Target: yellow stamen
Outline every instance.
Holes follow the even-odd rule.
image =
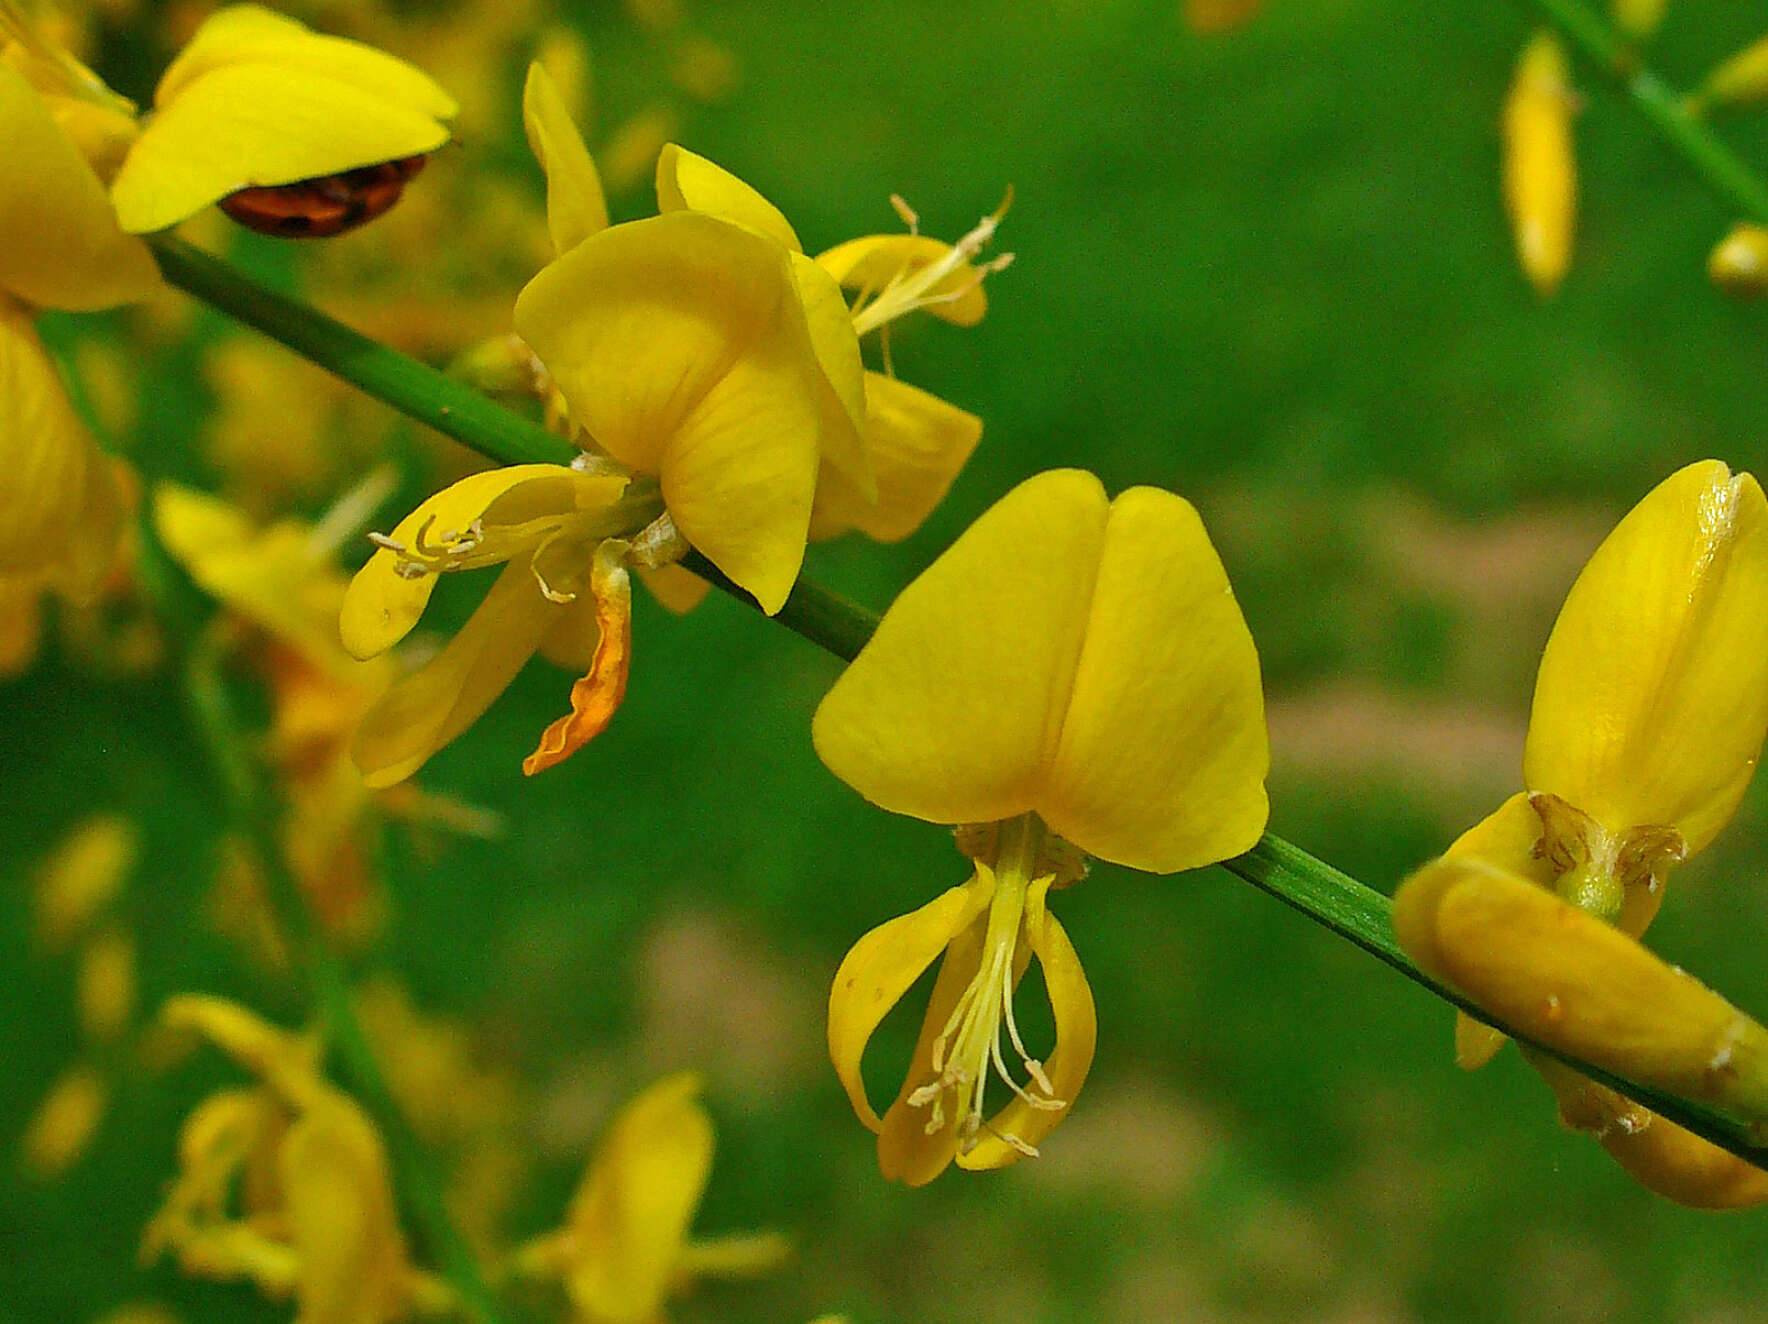
[[[852,314],[853,330],[860,337],[920,308],[955,302],[969,294],[989,275],[1010,265],[1014,255],[1008,252],[975,267],[973,278],[952,290],[937,294],[932,292],[939,284],[979,255],[993,237],[1013,198],[1010,185],[1000,206],[952,245],[941,258],[917,269],[905,269],[896,273],[879,291],[863,290],[855,303]],[[893,195],[892,203],[913,234],[918,234],[918,218],[905,201]]]
[[[991,1070],[1018,1098],[1034,1109],[1054,1110],[1066,1107],[1066,1100],[1057,1099],[1042,1063],[1030,1054],[1017,1027],[1013,1004],[1017,945],[1022,933],[1027,892],[1043,878],[1033,878],[1045,832],[1032,815],[1001,824],[993,893],[978,971],[957,1001],[931,1048],[931,1065],[936,1077],[908,1093],[907,1105],[928,1110],[925,1132],[933,1135],[948,1125],[947,1096],[956,1112],[959,1153],[969,1153],[985,1125],[985,1093]],[[1039,1093],[1034,1093],[1016,1079],[1002,1051],[1002,1025],[1024,1071]],[[1000,1139],[1029,1157],[1039,1152],[1015,1135],[996,1132]]]

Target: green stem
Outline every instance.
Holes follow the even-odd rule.
[[[267,289],[217,257],[169,235],[149,240],[165,280],[258,330],[396,410],[505,464],[568,463],[578,453],[565,440],[494,402],[459,381],[347,327],[309,305]]]
[[[450,402],[471,391],[386,347],[376,345],[312,309],[270,293],[220,261],[175,241],[154,241],[166,279],[305,355],[311,343],[323,350],[313,361],[402,410],[413,402],[412,416],[429,422],[438,413],[423,384],[432,381],[446,386]],[[1267,834],[1246,854],[1222,865],[1383,961],[1430,992],[1492,1024],[1493,1020],[1423,974],[1399,948],[1392,926],[1390,900],[1288,842]],[[775,619],[841,659],[851,660],[876,630],[879,616],[801,578]],[[1544,1048],[1539,1049],[1751,1163],[1768,1163],[1768,1149],[1755,1146],[1745,1126],[1684,1101],[1635,1085]],[[539,443],[524,434],[540,430],[486,400],[472,410],[456,407],[448,414],[449,434],[496,462],[513,463],[529,461],[539,452]],[[696,552],[682,563],[733,597],[759,611],[757,603]],[[507,422],[480,430],[479,423],[488,413],[505,415]],[[542,433],[551,449],[572,453],[558,438]],[[1535,0],[1544,6],[1576,8],[1569,0]],[[523,435],[522,447],[513,450],[506,441],[513,431]],[[354,375],[365,362],[375,369],[367,381]],[[335,337],[345,352],[328,346]]]
[[[266,896],[279,924],[289,937],[344,1079],[386,1139],[398,1177],[397,1188],[413,1216],[425,1246],[453,1288],[464,1310],[482,1324],[496,1324],[500,1314],[472,1255],[448,1213],[426,1153],[394,1099],[356,1015],[346,970],[317,926],[276,836],[277,808],[248,750],[247,738],[224,681],[217,637],[204,626],[202,606],[181,582],[145,519],[142,523],[142,572],[163,616],[180,625],[179,636],[196,640],[183,659],[186,698],[198,737],[228,807],[231,824],[240,831],[266,883]]]
[[[1598,71],[1621,90],[1669,148],[1722,199],[1742,215],[1768,225],[1768,184],[1688,109],[1685,101],[1639,61],[1636,54],[1584,0],[1521,0],[1558,31]]]

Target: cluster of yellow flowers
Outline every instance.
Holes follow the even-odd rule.
[[[657,215],[611,225],[601,177],[558,86],[539,63],[528,74],[522,119],[545,178],[551,257],[514,302],[514,331],[468,353],[471,371],[529,394],[576,459],[476,472],[430,497],[394,526],[348,583],[332,563],[339,543],[382,499],[372,486],[315,529],[284,519],[264,528],[215,497],[162,484],[150,502],[157,541],[231,616],[232,638],[272,694],[271,757],[289,801],[283,849],[323,921],[344,934],[373,922],[363,830],[372,790],[395,787],[474,723],[535,653],[574,661],[585,672],[522,766],[532,775],[578,752],[616,716],[632,660],[631,575],[674,609],[691,609],[715,570],[773,615],[786,606],[810,541],[850,531],[895,540],[920,527],[980,441],[979,419],[893,375],[889,328],[915,311],[969,327],[983,318],[999,209],[951,244],[908,230],[853,239],[811,256],[785,216],[737,176],[671,142],[656,154]],[[887,1177],[920,1186],[948,1167],[997,1168],[1031,1155],[1074,1106],[1095,1055],[1095,998],[1049,896],[1083,880],[1089,858],[1168,875],[1244,854],[1266,829],[1269,753],[1258,652],[1198,512],[1178,495],[1140,486],[1111,497],[1090,473],[1059,469],[1022,482],[904,590],[814,715],[815,749],[834,773],[879,808],[954,829],[969,879],[860,938],[836,972],[828,1010],[829,1055]],[[1709,460],[1673,474],[1618,525],[1574,585],[1542,661],[1523,769],[1525,788],[1401,888],[1393,919],[1421,969],[1526,1038],[1563,1111],[1651,1189],[1692,1205],[1768,1202],[1768,1175],[1559,1064],[1555,1051],[1768,1125],[1768,1031],[1639,946],[1671,868],[1708,844],[1736,809],[1768,734],[1768,505],[1754,479]],[[114,552],[125,492],[74,411],[31,321],[36,309],[96,310],[160,293],[147,234],[218,202],[238,221],[289,237],[336,232],[386,210],[448,133],[455,102],[410,65],[247,5],[213,15],[167,70],[145,120],[1,2],[0,136],[11,152],[0,192],[0,443],[13,478],[0,500],[0,592],[92,593]],[[168,1003],[161,1023],[208,1039],[258,1079],[207,1098],[184,1124],[175,1179],[143,1245],[199,1275],[250,1280],[315,1323],[453,1311],[451,1289],[409,1261],[382,1137],[363,1108],[324,1076],[318,1037],[288,1033],[229,1003],[191,995]],[[711,1161],[712,1129],[689,1074],[659,1081],[620,1112],[559,1229],[509,1253],[509,1275],[557,1280],[581,1319],[648,1321],[687,1277],[764,1271],[786,1252],[774,1234],[694,1243],[688,1233]],[[1526,51],[1506,117],[1508,195],[1526,271],[1546,291],[1565,273],[1573,197],[1564,59],[1544,36]],[[388,655],[420,620],[442,573],[503,567],[471,619],[438,654],[406,673]],[[873,1032],[936,960],[940,966],[901,1090],[880,1114],[860,1067]],[[1054,1045],[1040,1056],[1019,1029],[1014,997],[1035,959],[1055,1024]],[[1464,1066],[1489,1060],[1502,1036],[1464,1015],[1456,1039]],[[1200,28],[1242,21],[1253,4],[1190,8]],[[1745,79],[1720,71],[1706,99],[1736,99]],[[98,1010],[99,1038],[128,1017]]]

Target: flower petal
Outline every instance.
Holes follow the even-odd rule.
[[[563,608],[542,595],[534,578],[529,555],[512,560],[464,627],[433,660],[393,684],[365,715],[351,752],[369,787],[385,787],[403,780],[473,723],[503,691],[535,651]]]
[[[1020,485],[988,511],[896,599],[874,636],[820,704],[813,725],[813,741],[827,767],[868,799],[888,810],[940,823],[997,822],[1036,807],[1068,704],[1105,534],[1108,501],[1097,479],[1079,470],[1045,472]]]
[[[932,1049],[961,997],[979,972],[987,919],[980,913],[966,926],[957,930],[945,951],[904,1083],[897,1097],[876,1127],[879,1133],[877,1149],[881,1173],[886,1180],[899,1181],[913,1188],[925,1185],[943,1172],[957,1155],[963,1110],[949,1108],[941,1125],[929,1131],[929,1108],[910,1106],[908,1099],[921,1082],[932,1081],[940,1075],[932,1067]],[[995,880],[978,872],[992,894]]]
[[[1739,1209],[1768,1203],[1768,1173],[1554,1060],[1532,1053],[1527,1059],[1553,1089],[1565,1125],[1591,1133],[1630,1175],[1652,1192],[1689,1207],[1705,1209]]]
[[[167,999],[158,1017],[169,1030],[198,1034],[269,1085],[290,1107],[298,1109],[308,1107],[320,1092],[329,1088],[319,1074],[318,1042],[311,1036],[296,1034],[274,1025],[237,1003],[216,996],[184,994]]]
[[[792,256],[793,275],[813,349],[827,384],[827,399],[821,402],[826,416],[821,460],[844,475],[866,501],[876,500],[877,487],[863,433],[867,422],[867,375],[845,299],[834,281],[808,257],[795,252]]]
[[[277,1155],[290,1237],[300,1266],[295,1292],[303,1324],[357,1324],[397,1317],[402,1311],[408,1264],[394,1206],[386,1154],[375,1128],[358,1105],[337,1090],[327,1088],[304,1115],[291,1125]]]
[[[1422,869],[1396,893],[1393,920],[1402,945],[1420,967],[1535,1042],[1629,1079],[1689,1098],[1707,1100],[1748,1120],[1768,1120],[1768,1031],[1688,975],[1666,964],[1619,930],[1525,880],[1472,859],[1443,859]]]
[[[172,98],[157,97],[157,108],[113,181],[111,196],[123,229],[133,234],[164,230],[230,194],[248,188],[293,183],[434,151],[448,140],[451,132],[437,117],[433,104],[393,100],[386,91],[346,79],[323,59],[284,59],[279,51],[275,61],[223,62],[180,85]]]
[[[102,465],[102,457],[68,401],[59,373],[24,311],[0,297],[0,465],[7,478],[0,488],[0,575],[25,576],[57,567],[66,553],[86,497],[89,470]]]
[[[516,305],[516,327],[552,373],[575,418],[605,451],[637,470],[658,475],[664,502],[682,535],[772,613],[782,605],[801,564],[818,459],[825,449],[827,383],[812,347],[787,257],[777,245],[709,216],[680,212],[613,227],[584,241],[543,270],[524,290]]]
[[[802,243],[782,213],[747,183],[709,160],[670,142],[664,146],[657,159],[656,177],[659,211],[665,213],[687,209],[713,216],[781,244],[793,253],[802,253]]]
[[[1768,727],[1768,503],[1754,478],[1708,461],[1689,466],[1664,481],[1626,516],[1592,557],[1568,595],[1541,661],[1523,766],[1529,790],[1554,794],[1614,831],[1645,824],[1675,827],[1693,853],[1703,848],[1730,818],[1756,766]]]
[[[623,540],[609,539],[596,548],[590,588],[596,611],[597,642],[589,669],[570,689],[571,713],[548,724],[535,751],[523,761],[523,774],[530,776],[560,763],[606,729],[625,697],[631,656],[631,577],[621,561],[630,545]]]
[[[336,621],[346,587],[341,575],[315,559],[307,529],[290,520],[261,531],[238,508],[208,494],[164,482],[154,489],[154,528],[167,551],[204,590],[250,622],[288,644],[318,669],[335,674],[360,674],[359,663],[344,655],[338,644]]]
[[[431,78],[413,66],[364,43],[315,32],[295,20],[255,4],[238,4],[217,10],[206,19],[162,76],[155,92],[156,109],[182,97],[192,84],[211,71],[247,63],[269,63],[351,84],[395,104],[411,107],[438,119],[452,119],[458,112],[457,102]]]
[[[845,289],[877,292],[897,276],[910,274],[946,257],[953,245],[923,235],[893,234],[858,237],[819,254],[814,260]],[[925,312],[964,328],[978,324],[986,313],[987,297],[975,266],[965,262],[929,289]]]
[[[944,497],[981,438],[982,422],[978,417],[891,376],[868,371],[865,385],[866,411],[865,444],[876,480],[877,501],[872,503],[841,473],[826,466],[819,477],[809,533],[813,541],[832,538],[853,528],[880,542],[896,542],[914,532]]]
[[[909,914],[888,921],[864,935],[845,956],[836,974],[829,999],[828,1048],[837,1074],[859,1118],[874,1131],[883,1124],[867,1098],[860,1066],[864,1049],[881,1021],[946,947],[988,908],[993,882],[977,875]]]
[[[1511,796],[1491,815],[1462,834],[1445,853],[1445,858],[1475,858],[1551,889],[1554,882],[1553,868],[1533,851],[1542,834],[1542,821],[1530,804],[1526,791]],[[1466,1070],[1478,1069],[1491,1060],[1508,1040],[1507,1035],[1457,1009],[1455,1027],[1455,1052],[1457,1065]]]
[[[561,465],[529,464],[503,467],[468,476],[426,500],[394,528],[387,541],[407,548],[452,541],[478,521],[484,531],[479,547],[488,560],[497,548],[499,533],[551,517],[613,503],[625,489],[625,479],[579,473]],[[435,574],[401,574],[401,554],[382,546],[353,579],[346,594],[340,618],[340,632],[345,648],[355,657],[368,659],[396,644],[416,624],[434,589]],[[515,538],[503,550],[508,555],[533,548],[535,538]]]
[[[608,213],[601,181],[592,158],[545,66],[537,62],[530,65],[524,92],[523,115],[528,142],[547,179],[547,221],[555,253],[563,254],[578,242],[608,227]]]
[[[709,1174],[715,1144],[711,1121],[698,1099],[700,1079],[685,1071],[658,1081],[633,1099],[617,1115],[572,1202],[568,1219],[575,1247],[565,1278],[566,1289],[582,1316],[611,1324],[649,1324],[658,1318]]]
[[[1096,1006],[1078,956],[1059,921],[1046,909],[1050,878],[1035,881],[1027,894],[1024,931],[1041,966],[1055,1024],[1055,1045],[1045,1066],[1051,1085],[1051,1096],[1065,1102],[1061,1109],[1035,1108],[1017,1097],[987,1124],[973,1149],[957,1158],[960,1167],[971,1170],[1004,1167],[1024,1156],[1020,1150],[998,1138],[1005,1133],[1034,1148],[1070,1112],[1088,1074],[1097,1042]]]
[[[1260,838],[1269,813],[1264,784],[1269,754],[1257,652],[1222,566],[1195,510],[1180,498],[1154,488],[1132,488],[1112,504],[1079,663],[1057,754],[1036,807],[1051,829],[1090,855],[1162,874],[1197,867],[1246,851]]]
[[[98,177],[68,137],[58,129],[45,102],[16,69],[0,61],[0,159],[5,161],[5,183],[0,188],[0,290],[38,306],[84,312],[151,297],[164,289],[157,267],[145,245],[123,232]]]

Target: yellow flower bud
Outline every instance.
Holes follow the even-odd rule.
[[[97,815],[84,821],[57,846],[39,869],[36,892],[36,925],[40,942],[51,951],[65,950],[89,925],[116,894],[134,865],[139,845],[134,827],[123,819],[110,815]]]
[[[96,935],[82,953],[78,981],[78,1004],[82,1029],[89,1042],[102,1043],[115,1039],[127,1026],[133,1014],[136,992],[134,940],[118,928],[110,927]]]
[[[1611,8],[1616,26],[1626,35],[1636,40],[1643,39],[1654,33],[1660,24],[1667,7],[1668,0],[1613,0]]]
[[[84,1155],[102,1118],[108,1091],[103,1080],[91,1066],[82,1065],[69,1069],[54,1083],[27,1127],[21,1145],[21,1162],[26,1174],[42,1180],[60,1175]]]
[[[1716,105],[1752,105],[1768,100],[1768,37],[1763,37],[1713,69],[1690,99],[1690,108],[1696,110]]]
[[[1759,298],[1768,293],[1768,229],[1749,223],[1739,223],[1712,251],[1708,260],[1708,274],[1711,281],[1721,292],[1739,299]]]
[[[1576,202],[1576,171],[1571,132],[1574,103],[1565,57],[1555,36],[1543,30],[1524,48],[1505,104],[1503,122],[1503,190],[1520,262],[1526,275],[1542,295],[1552,295],[1564,278],[1571,258]]]

